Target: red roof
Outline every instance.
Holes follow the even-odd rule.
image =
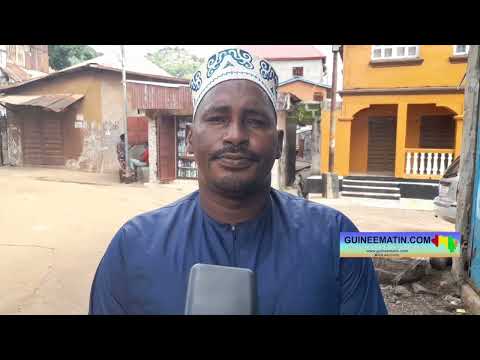
[[[239,47],[261,58],[269,60],[310,60],[321,59],[327,57],[318,49],[312,45],[239,45]]]

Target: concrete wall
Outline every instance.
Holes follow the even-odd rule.
[[[285,61],[276,61],[272,60],[268,62],[270,62],[274,68],[279,78],[279,83],[287,80],[293,78],[293,67],[304,67],[304,78],[310,80],[314,82],[321,83],[323,82],[323,65],[322,60],[307,60]]]
[[[7,145],[8,149],[7,154],[8,155],[6,160],[4,160],[6,164],[17,166],[22,166],[23,164],[22,142],[21,139],[22,130],[20,121],[15,114],[7,110]]]
[[[149,156],[149,182],[154,183],[158,182],[158,166],[157,161],[158,157],[157,152],[157,128],[155,119],[148,117],[148,134]]]

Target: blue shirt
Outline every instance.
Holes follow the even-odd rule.
[[[336,210],[272,189],[270,193],[270,199],[261,214],[254,219],[234,226],[215,221],[201,208],[198,191],[170,205],[138,216],[127,222],[115,235],[99,265],[92,285],[89,314],[184,314],[189,273],[193,264],[200,263],[248,268],[255,272],[257,288],[257,314],[357,314],[361,315],[388,314],[378,283],[371,258],[339,258],[339,233],[359,231],[348,218]]]

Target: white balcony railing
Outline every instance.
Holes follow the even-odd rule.
[[[407,177],[430,178],[439,178],[443,175],[450,164],[452,163],[454,154],[454,149],[438,149],[416,148],[405,148],[406,155],[405,158],[406,162],[405,167],[405,174]]]

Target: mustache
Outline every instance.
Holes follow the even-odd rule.
[[[222,158],[225,154],[240,154],[241,156],[253,161],[259,161],[260,157],[256,154],[252,152],[247,149],[242,145],[239,145],[229,144],[218,150],[209,154],[209,160],[214,160]]]

